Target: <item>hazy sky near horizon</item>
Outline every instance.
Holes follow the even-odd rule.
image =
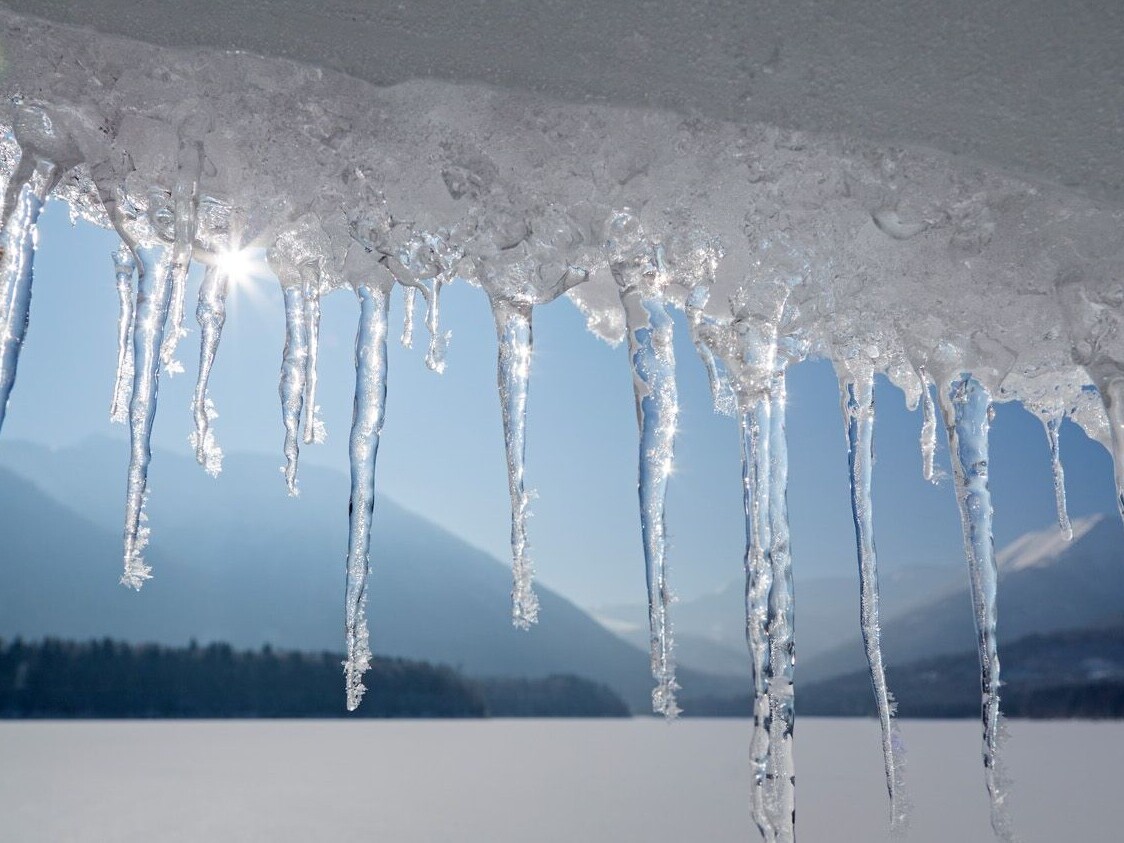
[[[637,430],[627,355],[587,334],[577,308],[563,301],[535,310],[536,342],[528,420],[528,484],[539,492],[530,526],[533,554],[541,581],[586,607],[645,599],[636,495]],[[413,351],[391,345],[387,415],[377,472],[378,490],[505,561],[508,552],[509,516],[501,422],[495,384],[495,337],[485,295],[460,281],[444,291],[442,327],[453,332],[445,375],[431,374],[422,363],[427,337],[419,322]],[[70,227],[64,206],[51,202],[41,222],[31,326],[2,436],[60,447],[97,434],[120,438],[124,479],[126,429],[107,420],[115,363],[117,303],[111,257],[117,237],[89,226]],[[682,410],[677,464],[667,507],[673,587],[684,599],[718,588],[741,575],[744,540],[739,448],[735,421],[712,413],[704,371],[680,322],[677,343]],[[850,574],[855,565],[844,437],[836,381],[829,364],[820,362],[797,365],[789,378],[790,507],[797,575]],[[929,484],[920,477],[919,414],[906,411],[900,391],[879,380],[874,515],[883,570],[909,564],[961,564],[962,540],[951,483]],[[282,430],[277,389],[284,325],[279,287],[270,277],[234,293],[210,389],[219,413],[215,434],[231,460],[240,452],[273,453],[280,467]],[[1017,406],[999,405],[993,428],[991,470],[997,544],[1054,521],[1054,498],[1045,438],[1040,422]],[[354,383],[353,346],[358,307],[353,297],[338,292],[324,299],[319,396],[329,440],[301,449],[301,461],[345,470]],[[1113,513],[1111,458],[1068,422],[1062,436],[1071,514]],[[189,453],[190,402],[199,355],[193,303],[198,275],[193,273],[187,310],[190,333],[179,348],[186,374],[162,378],[154,445]],[[392,338],[401,331],[401,298],[392,305]],[[340,507],[347,508],[348,483],[341,477]],[[943,442],[938,462],[949,470]],[[153,524],[153,543],[159,544],[159,524]]]

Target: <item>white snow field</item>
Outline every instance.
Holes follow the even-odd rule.
[[[398,843],[504,843],[533,840],[549,843],[669,843],[746,840],[751,822],[746,798],[750,784],[744,749],[753,724],[744,720],[680,721],[671,727],[650,718],[629,721],[139,722],[7,722],[0,724],[0,841],[244,841],[383,840]],[[1016,784],[1012,807],[1016,829],[1025,843],[1117,840],[1124,816],[1116,782],[1124,725],[1113,723],[1031,723],[1014,722],[1007,760]],[[874,843],[888,840],[876,720],[803,718],[799,725],[799,829],[807,843]],[[910,838],[915,843],[977,843],[991,839],[986,795],[978,785],[978,734],[969,721],[904,721],[915,801]]]
[[[875,373],[884,373],[923,414],[926,475],[942,422],[950,444],[979,640],[984,765],[996,832],[1007,837],[1000,731],[988,438],[993,402],[1019,400],[1040,416],[1054,460],[1060,530],[1069,533],[1057,426],[1068,415],[1114,454],[1117,498],[1124,516],[1124,11],[1112,2],[1018,4],[853,2],[571,3],[276,3],[138,4],[100,2],[13,4],[64,21],[57,24],[0,9],[6,131],[0,151],[6,181],[0,271],[0,426],[28,325],[38,213],[49,195],[68,201],[75,216],[116,230],[123,240],[112,266],[120,302],[118,373],[109,413],[131,429],[122,583],[137,589],[153,574],[142,555],[151,533],[144,509],[160,373],[183,371],[177,348],[185,332],[185,277],[193,260],[208,267],[196,312],[201,338],[192,443],[202,469],[218,474],[222,455],[207,383],[226,317],[226,293],[259,247],[285,290],[286,328],[279,389],[285,430],[285,482],[297,494],[300,447],[322,441],[316,375],[321,297],[341,289],[359,299],[346,599],[346,706],[359,706],[370,655],[365,609],[376,464],[385,395],[388,298],[399,289],[425,309],[429,367],[441,372],[450,338],[440,325],[440,290],[449,283],[475,284],[491,301],[499,344],[497,364],[510,481],[514,624],[537,623],[524,482],[526,396],[533,362],[533,307],[568,294],[604,339],[628,342],[639,429],[638,488],[649,602],[654,711],[678,713],[663,502],[673,469],[678,406],[670,308],[683,310],[720,409],[741,423],[746,526],[747,626],[756,694],[748,789],[753,819],[767,840],[793,837],[793,609],[787,509],[786,368],[808,357],[829,357],[839,376],[862,585],[862,627],[878,710],[892,825],[905,822],[902,762],[881,655],[876,551],[871,502]]]

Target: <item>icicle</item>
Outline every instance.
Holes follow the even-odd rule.
[[[415,312],[417,288],[412,287],[404,287],[404,311],[403,330],[400,341],[403,347],[409,349],[413,349],[414,316]]]
[[[356,343],[356,390],[349,444],[351,471],[350,526],[347,566],[346,619],[347,659],[345,663],[347,710],[352,711],[358,707],[365,690],[362,680],[371,658],[366,611],[371,526],[373,517],[375,469],[380,435],[385,413],[387,363],[388,291],[363,284],[356,288],[362,305]]]
[[[498,341],[497,379],[502,413],[511,504],[511,541],[513,564],[512,619],[514,627],[526,629],[538,620],[539,603],[532,586],[533,566],[528,554],[527,523],[530,496],[524,486],[526,411],[533,341],[531,307],[495,297],[491,302],[496,322]]]
[[[1057,515],[1059,528],[1064,538],[1068,541],[1073,539],[1073,531],[1067,508],[1064,469],[1061,458],[1060,449],[1060,429],[1064,416],[1055,415],[1048,418],[1043,418],[1043,423],[1048,440],[1051,460]]]
[[[988,443],[991,409],[990,395],[984,386],[972,376],[966,374],[953,381],[944,409],[965,543],[981,670],[983,749],[986,782],[991,800],[991,821],[996,834],[1003,839],[1012,839],[1009,819],[1005,810],[1006,788],[999,757],[1000,723],[999,696],[1000,668],[997,650],[996,617],[997,568],[994,556],[992,529],[992,510],[988,481]]]
[[[452,332],[441,332],[439,322],[439,314],[440,292],[444,282],[443,277],[439,276],[432,279],[432,285],[427,300],[426,326],[430,336],[430,341],[425,363],[429,369],[439,374],[443,373],[445,368],[445,353]]]
[[[420,291],[427,305],[425,324],[430,336],[430,341],[425,361],[429,369],[440,374],[445,370],[445,354],[452,332],[441,332],[439,321],[440,292],[446,281],[445,274],[439,274],[423,279],[394,255],[384,254],[379,261],[407,291],[407,329],[403,334],[403,344],[410,337],[408,348],[412,346],[413,310],[413,298],[408,294],[412,291]]]
[[[301,268],[304,291],[304,314],[307,343],[306,371],[304,385],[304,403],[305,411],[304,444],[322,443],[326,435],[323,423],[319,418],[319,408],[316,402],[316,396],[318,384],[318,354],[321,313],[320,296],[321,292],[319,271],[313,265],[306,265]]]
[[[286,321],[286,335],[279,388],[285,432],[284,449],[286,464],[283,470],[290,496],[298,495],[297,478],[301,418],[303,413],[308,351],[303,288],[298,284],[283,285],[283,292]]]
[[[874,457],[873,446],[874,412],[874,374],[871,368],[856,373],[852,371],[842,378],[843,414],[847,429],[852,509],[855,526],[860,578],[860,623],[882,735],[882,747],[886,781],[891,807],[891,829],[896,835],[904,831],[906,816],[901,764],[896,748],[900,744],[894,719],[895,705],[887,685],[880,638],[878,571],[874,535],[871,489],[871,474]]]
[[[767,773],[766,808],[772,825],[782,839],[795,839],[795,772],[793,750],[795,717],[794,704],[794,680],[795,658],[793,577],[787,502],[788,462],[786,428],[786,373],[782,367],[774,376],[770,390],[768,445],[770,463],[768,500],[771,572],[772,580],[769,599],[767,689],[770,711],[769,761]]]
[[[38,165],[29,155],[23,155],[7,187],[2,218],[0,265],[0,429],[3,425],[11,392],[14,385],[19,357],[28,329],[33,276],[33,264],[37,241],[37,222],[46,197],[57,181],[58,169],[49,162],[43,162],[43,173],[37,173]]]
[[[189,439],[195,450],[197,462],[212,476],[216,476],[221,472],[223,452],[215,441],[211,422],[217,415],[208,396],[209,377],[213,366],[226,316],[226,300],[229,279],[226,272],[212,265],[207,267],[200,289],[196,315],[201,331],[200,364],[192,403],[195,428]]]
[[[117,359],[115,380],[110,413],[111,422],[123,424],[127,421],[129,397],[134,371],[131,337],[134,317],[134,301],[133,278],[136,268],[136,262],[130,248],[123,243],[113,254],[115,267],[116,287],[119,300],[119,311],[117,341]]]
[[[124,543],[124,572],[121,583],[138,590],[151,575],[151,569],[144,562],[142,552],[148,541],[148,531],[144,509],[147,495],[147,474],[151,456],[150,438],[157,404],[161,346],[171,298],[173,260],[171,249],[139,249],[138,295],[133,333],[134,375],[129,411],[131,447],[128,473]]]
[[[736,404],[732,388],[720,369],[714,354],[705,341],[703,334],[707,327],[707,320],[704,311],[710,292],[710,287],[701,285],[693,288],[687,298],[685,310],[690,328],[692,339],[706,369],[715,411],[724,415],[734,415],[736,408]]]
[[[743,499],[746,522],[746,550],[744,560],[746,576],[745,598],[747,642],[752,662],[754,687],[753,730],[750,747],[751,773],[752,777],[751,812],[764,840],[776,841],[779,834],[768,809],[766,791],[773,716],[769,687],[771,652],[769,637],[769,602],[773,579],[770,503],[770,458],[771,402],[763,395],[739,414],[742,455]]]
[[[642,530],[648,589],[652,672],[657,684],[652,696],[654,711],[670,718],[677,716],[679,709],[675,699],[676,683],[669,609],[672,598],[667,578],[666,556],[665,503],[668,480],[672,470],[678,407],[673,344],[673,324],[659,291],[645,289],[653,284],[642,268],[614,265],[613,271],[620,289],[620,297],[625,309],[640,437],[639,490]]]
[[[932,382],[923,367],[921,371],[922,401],[923,420],[920,438],[920,445],[922,456],[922,473],[925,480],[935,483],[935,460],[937,427],[935,406],[931,391]]]
[[[173,188],[174,238],[172,249],[172,284],[168,326],[160,351],[161,363],[168,374],[173,375],[183,372],[183,366],[175,357],[179,342],[187,333],[184,327],[186,281],[192,257],[198,214],[198,186],[202,165],[202,147],[199,143],[181,144],[177,177]]]
[[[1116,486],[1116,498],[1120,516],[1124,521],[1124,376],[1120,376],[1099,385],[1110,424]]]

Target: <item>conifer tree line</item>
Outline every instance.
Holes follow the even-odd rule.
[[[236,651],[229,644],[215,643],[177,648],[151,644],[135,645],[109,640],[75,642],[51,639],[30,643],[17,639],[0,643],[0,718],[314,718],[352,716],[372,718],[454,718],[500,716],[628,716],[627,706],[607,687],[572,675],[536,679],[471,679],[448,667],[394,658],[375,657],[365,680],[368,690],[357,713],[346,714],[340,690],[342,654],[277,651],[268,646],[254,651]]]

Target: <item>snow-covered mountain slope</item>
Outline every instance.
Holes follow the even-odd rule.
[[[745,665],[745,581],[732,581],[719,591],[676,603],[674,617],[681,664],[701,669],[708,665]],[[858,574],[847,566],[848,576],[801,578],[797,569],[795,588],[799,598],[795,629],[800,676],[804,674],[804,666],[837,649],[842,641],[854,636],[860,602]],[[951,590],[961,594],[965,579],[961,565],[934,566],[918,565],[884,571],[880,579],[882,604],[887,620],[920,609]],[[635,644],[646,641],[646,607],[640,603],[601,607],[593,611],[594,618],[616,634]],[[861,647],[851,647],[853,652],[861,653]]]
[[[1056,542],[1057,528],[1029,533],[996,554],[1000,561],[998,633],[1001,642],[1058,630],[1091,627],[1124,615],[1124,535],[1117,519],[1094,516],[1074,522],[1075,537],[1072,543]],[[929,657],[970,651],[976,645],[967,577],[963,575],[954,591],[941,593],[903,613],[889,613],[883,624],[887,664],[903,665]],[[862,643],[853,639],[800,663],[801,675],[813,681],[863,668]]]

